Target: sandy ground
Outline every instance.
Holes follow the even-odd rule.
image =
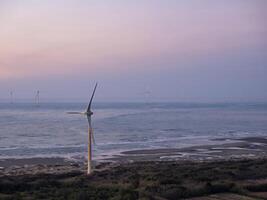
[[[139,150],[122,152],[122,154],[114,157],[112,160],[117,161],[124,161],[128,162],[135,161],[157,160],[159,161],[182,160],[200,161],[215,160],[225,160],[234,159],[253,158],[266,157],[267,153],[267,139],[262,137],[249,137],[245,138],[232,141],[232,142],[219,145],[209,145],[195,146],[187,148],[175,149],[159,149]],[[230,141],[226,138],[224,139],[219,139],[221,140]]]
[[[0,166],[1,168],[5,168],[13,166],[18,166],[36,165],[64,165],[69,163],[68,161],[62,158],[26,158],[24,159],[8,159],[0,160]]]

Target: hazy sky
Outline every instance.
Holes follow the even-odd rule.
[[[87,99],[96,80],[100,85],[97,95],[97,101],[267,101],[267,1],[263,0],[147,0],[40,0],[0,0],[0,99],[7,99],[12,89],[16,98],[28,99],[33,98],[35,90],[40,90],[42,99],[57,100],[76,100],[83,101]]]

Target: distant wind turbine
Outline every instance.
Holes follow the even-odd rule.
[[[38,107],[39,107],[40,103],[40,92],[38,89],[35,97],[35,102]]]
[[[96,84],[93,91],[91,98],[86,111],[84,112],[67,112],[67,114],[77,114],[86,115],[88,122],[88,155],[88,160],[87,173],[88,175],[91,174],[92,170],[92,138],[94,143],[95,143],[94,140],[93,130],[91,122],[91,117],[93,114],[92,110],[91,109],[92,102],[94,97],[97,86],[97,82]]]

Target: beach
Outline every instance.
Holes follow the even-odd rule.
[[[64,199],[191,199],[263,199],[267,199],[267,162],[266,158],[267,148],[267,142],[266,138],[250,137],[234,142],[226,143],[222,145],[206,145],[177,149],[158,149],[127,151],[108,159],[94,162],[94,172],[88,176],[86,174],[86,161],[69,160],[65,158],[36,158],[14,159],[4,159],[0,160],[0,199],[10,199],[14,198],[23,199],[59,199],[63,196],[67,197]]]
[[[267,138],[263,137],[247,137],[234,140],[226,138],[220,140],[226,142],[218,145],[205,145],[195,146],[184,148],[172,148],[150,149],[142,149],[130,151],[125,151],[111,157],[99,159],[94,161],[94,165],[100,165],[103,163],[128,163],[144,161],[215,161],[250,159],[264,158],[267,157]],[[85,157],[79,157],[79,159],[70,159],[62,157],[36,157],[34,158],[20,158],[0,159],[0,169],[3,171],[13,167],[19,169],[27,168],[38,165],[43,166],[48,166],[52,165],[57,166],[66,166],[70,165],[77,166],[83,166],[86,161]]]
[[[183,160],[188,161],[197,161],[220,160],[238,160],[244,158],[261,158],[267,156],[267,139],[260,137],[249,137],[245,138],[242,138],[235,140],[224,138],[226,139],[219,139],[226,142],[218,145],[208,145],[194,146],[185,148],[167,149],[159,149],[139,150],[122,152],[122,154],[118,156],[115,156],[114,160],[118,159],[132,161],[148,160],[169,161],[177,160],[179,161]]]

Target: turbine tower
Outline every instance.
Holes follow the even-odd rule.
[[[92,170],[92,140],[95,144],[94,139],[93,130],[91,121],[91,117],[93,114],[92,110],[91,109],[92,102],[94,97],[97,86],[97,84],[96,82],[94,89],[89,103],[86,111],[84,112],[67,112],[67,114],[78,114],[85,115],[87,117],[88,123],[88,154],[87,169],[87,173],[88,175],[91,174]]]

